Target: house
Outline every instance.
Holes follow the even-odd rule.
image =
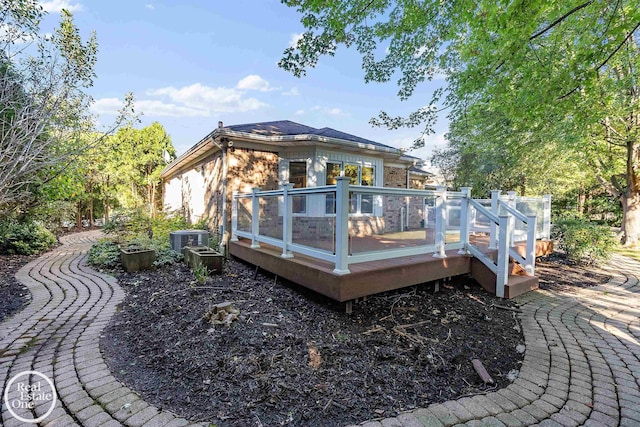
[[[434,176],[420,168],[420,160],[393,147],[328,128],[318,129],[289,121],[226,126],[222,124],[162,171],[165,209],[181,212],[191,223],[207,219],[211,230],[219,232],[221,248],[232,255],[345,304],[348,312],[355,299],[380,292],[470,274],[486,289],[500,297],[511,298],[538,286],[538,280],[534,275],[535,257],[549,251],[550,197],[518,198],[514,192],[503,195],[497,190],[492,192],[491,199],[472,199],[470,188],[451,191],[427,188]]]
[[[407,155],[396,148],[327,127],[319,129],[286,120],[279,121],[223,126],[221,121],[216,129],[166,167],[162,173],[165,209],[181,212],[192,224],[206,218],[211,229],[220,233],[222,246],[226,244],[230,236],[231,200],[233,192],[246,193],[257,187],[263,190],[276,190],[286,183],[292,183],[294,188],[309,188],[335,184],[337,176],[347,176],[353,185],[382,187],[426,189],[434,175],[420,168],[420,159]],[[377,234],[419,227],[425,219],[424,205],[415,203],[411,207],[403,197],[386,200],[372,195],[356,195],[350,201],[350,214],[354,219],[349,231],[354,234],[370,233]],[[295,233],[323,233],[323,218],[335,216],[335,198],[324,196],[302,196],[294,198],[293,214],[298,218]],[[273,227],[281,227],[281,216],[272,211]]]

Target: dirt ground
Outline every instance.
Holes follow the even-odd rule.
[[[0,255],[0,322],[16,313],[26,306],[31,300],[31,295],[28,289],[17,281],[14,274],[23,266],[38,256],[4,255]]]
[[[223,274],[198,284],[191,272],[182,265],[141,273],[114,272],[128,295],[102,337],[101,348],[114,375],[156,405],[195,420],[207,421],[222,426],[311,425],[336,426],[395,415],[402,411],[453,398],[481,393],[508,385],[510,374],[520,367],[524,342],[517,317],[517,305],[512,301],[499,300],[487,294],[472,280],[464,277],[441,285],[437,293],[431,283],[373,296],[354,304],[352,315],[344,313],[344,306],[266,273],[256,273],[253,267],[234,260],[226,262]],[[609,277],[594,268],[574,265],[558,255],[538,262],[536,269],[542,289],[569,291],[576,286],[593,286],[607,281]],[[0,256],[0,319],[10,316],[27,304],[31,295],[14,278],[12,274],[34,257]],[[472,359],[480,359],[496,384],[485,384],[471,366]]]
[[[255,274],[254,268],[237,261],[228,261],[222,275],[210,278],[203,284],[196,283],[191,273],[183,267],[133,274],[121,274],[118,278],[128,295],[106,332],[100,344],[115,375],[155,404],[184,416],[225,426],[270,425],[341,425],[396,415],[400,412],[432,403],[483,392],[508,385],[508,372],[519,369],[523,356],[523,336],[516,316],[517,304],[491,297],[471,279],[461,278],[442,285],[437,293],[431,283],[373,296],[355,304],[351,315],[345,314],[343,306],[288,282],[278,281],[270,274]],[[545,287],[564,287],[578,285],[593,285],[607,280],[606,276],[594,274],[588,269],[553,259],[538,263]],[[472,359],[479,359],[495,381],[494,385],[485,384],[472,367]]]

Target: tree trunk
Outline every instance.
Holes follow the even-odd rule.
[[[76,227],[78,228],[82,228],[82,222],[81,207],[81,203],[79,202],[77,203],[76,220]]]
[[[109,220],[109,201],[108,197],[105,197],[104,200],[103,204],[104,206],[104,223],[108,222]]]
[[[623,209],[622,230],[623,237],[622,243],[626,246],[637,246],[640,239],[640,194],[636,194],[634,195],[624,195],[622,202]]]
[[[580,216],[584,215],[584,210],[586,199],[586,191],[582,188],[581,187],[578,193],[578,202],[577,211]]]
[[[156,214],[156,208],[155,185],[152,184],[151,187],[150,203],[151,205],[151,217],[154,218],[155,218]]]
[[[89,226],[92,227],[94,226],[94,201],[92,198],[89,203]]]
[[[627,188],[622,197],[623,212],[622,225],[622,233],[623,231],[622,243],[628,247],[637,246],[640,239],[640,171],[637,163],[640,158],[640,144],[634,140],[629,140],[627,143],[627,169],[626,174]]]

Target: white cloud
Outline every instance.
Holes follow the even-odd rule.
[[[66,9],[70,12],[73,12],[82,10],[82,5],[79,3],[72,3],[68,0],[48,0],[50,1],[41,2],[40,4],[45,12],[50,12],[48,13],[54,12],[59,13],[62,9]]]
[[[302,39],[303,35],[302,33],[292,33],[289,42],[289,47],[293,47],[294,48],[296,47],[299,40]]]
[[[282,95],[287,96],[299,96],[300,94],[299,89],[298,91],[297,87],[292,87],[289,91],[283,92]]]
[[[148,3],[149,4],[145,4],[145,8],[146,8],[150,10],[154,10],[155,8],[156,7],[152,4]]]
[[[344,116],[342,117],[350,116],[350,114],[339,108],[335,107],[331,108],[318,106],[314,106],[311,110],[314,111],[318,111],[324,114],[336,116]]]
[[[275,88],[271,86],[269,82],[258,75],[252,74],[254,75],[249,75],[237,82],[236,88],[242,90],[252,90],[264,92],[267,92],[275,90],[279,90],[281,88]]]
[[[235,88],[226,88],[222,87],[214,88],[198,83],[177,89],[173,87],[168,87],[147,91],[147,95],[158,97],[166,97],[170,100],[179,104],[183,104],[187,107],[194,109],[207,111],[210,113],[233,112],[244,112],[259,109],[268,105],[255,98],[247,98],[243,92]]]
[[[269,105],[255,98],[246,96],[244,92],[235,88],[220,87],[216,88],[207,86],[200,83],[196,83],[191,85],[178,88],[172,86],[149,90],[145,92],[147,99],[136,99],[134,108],[136,112],[142,113],[147,116],[180,117],[210,117],[215,114],[245,112],[261,109]],[[106,114],[115,115],[123,107],[123,101],[117,98],[100,98],[92,106],[92,111],[97,114]]]
[[[302,109],[300,109],[298,110],[293,114],[299,116],[301,115],[304,115],[305,113],[306,112]]]
[[[196,109],[155,100],[136,100],[134,107],[136,113],[142,113],[143,115],[169,117],[194,117],[196,116],[205,117],[209,116],[209,112],[205,110]],[[123,100],[116,98],[102,98],[95,101],[91,108],[94,113],[108,115],[117,115],[123,104]]]

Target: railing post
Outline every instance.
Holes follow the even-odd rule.
[[[433,257],[440,258],[446,258],[447,256],[445,251],[446,239],[447,215],[447,194],[446,187],[442,186],[438,186],[436,189],[438,195],[436,199],[435,226],[435,231],[436,237],[435,241],[437,249],[437,252],[433,254]]]
[[[282,188],[283,190],[283,233],[282,237],[283,241],[283,251],[280,258],[292,258],[293,255],[289,248],[292,243],[293,214],[292,197],[288,192],[294,188],[294,184],[290,183],[285,183]]]
[[[509,226],[510,234],[509,238],[511,247],[515,247],[515,238],[514,240],[515,232],[515,217],[509,214],[510,220]],[[508,204],[511,208],[516,209],[516,197],[517,193],[514,191],[510,191],[506,194],[508,194]]]
[[[497,243],[498,237],[497,233],[498,229],[496,224],[492,221],[490,221],[489,249],[497,249]],[[494,215],[498,216],[499,210],[499,201],[501,190],[491,190],[491,211]]]
[[[459,251],[458,254],[465,255],[469,253],[468,248],[469,243],[470,225],[469,217],[470,205],[471,191],[471,187],[462,187],[461,190],[462,194],[461,205],[461,209],[460,240],[463,246]]]
[[[505,287],[508,281],[509,273],[509,251],[510,241],[509,243],[510,233],[509,226],[510,220],[509,216],[499,216],[499,231],[497,273],[496,282],[496,296],[502,298],[505,296]]]
[[[238,191],[234,190],[232,194],[232,206],[231,229],[231,237],[230,241],[234,242],[238,241],[237,233],[238,219],[237,215],[238,205],[237,194],[238,196]]]
[[[551,195],[543,195],[543,234],[542,238],[546,239],[550,239],[551,219]]]
[[[349,204],[349,187],[350,177],[336,177],[336,215],[335,219],[336,223],[335,243],[336,255],[335,269],[332,271],[337,274],[346,274],[350,273],[348,267],[349,233],[348,226]]]
[[[260,190],[259,186],[252,189],[252,196],[251,229],[251,248],[259,248],[260,246],[257,240],[257,236],[259,235],[259,212],[260,206],[259,201],[259,197],[257,194]]]
[[[536,249],[536,223],[537,219],[535,215],[531,216],[527,216],[527,233],[526,252],[525,259],[526,265],[524,266],[525,270],[529,275],[533,276],[535,271]]]

